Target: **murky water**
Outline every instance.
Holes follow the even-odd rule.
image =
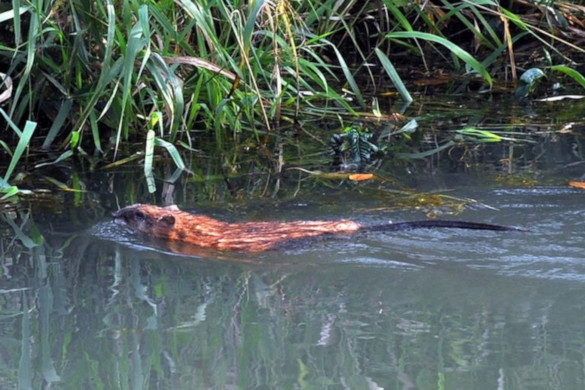
[[[312,242],[303,246],[255,255],[203,252],[196,256],[182,256],[150,248],[137,237],[122,232],[107,219],[87,230],[73,234],[47,235],[47,244],[29,250],[4,248],[0,313],[0,388],[105,389],[183,389],[226,388],[297,389],[582,389],[585,385],[585,254],[583,197],[585,193],[563,187],[508,188],[500,189],[461,185],[451,195],[476,198],[490,207],[470,207],[458,219],[524,226],[531,231],[510,233],[456,230],[421,230],[390,233],[372,233]],[[341,215],[332,215],[314,204],[296,203],[263,212],[265,218],[354,218],[365,224],[422,218],[420,212],[401,210],[376,211],[380,201],[368,204],[367,196],[352,198],[352,205],[363,205],[358,214],[348,207]]]

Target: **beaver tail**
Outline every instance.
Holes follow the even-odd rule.
[[[364,226],[362,230],[371,231],[378,231],[382,232],[397,231],[425,228],[447,228],[468,229],[481,230],[504,231],[527,231],[526,229],[513,226],[508,226],[484,223],[462,221],[444,220],[420,220],[418,221],[411,221],[395,223],[379,224],[381,225]]]

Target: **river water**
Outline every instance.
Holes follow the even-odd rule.
[[[566,182],[581,175],[582,163],[570,154],[580,142],[578,137],[566,140],[567,149],[550,155],[535,149],[533,159],[546,160],[550,169],[537,169],[538,180],[499,182],[490,171],[454,169],[427,165],[413,182],[402,176],[402,181],[427,191],[425,196],[445,203],[424,204],[411,200],[397,204],[386,184],[307,181],[306,174],[289,175],[280,188],[296,195],[279,198],[218,195],[208,181],[162,189],[184,208],[234,221],[350,218],[363,224],[422,219],[433,213],[448,218],[527,227],[528,232],[501,232],[439,229],[360,234],[305,242],[299,245],[254,255],[200,251],[186,255],[159,249],[112,223],[110,215],[118,206],[137,202],[168,203],[164,195],[143,195],[144,188],[120,190],[120,183],[131,184],[141,173],[92,181],[97,183],[77,208],[35,212],[11,227],[8,214],[2,215],[2,257],[0,279],[0,389],[461,389],[468,390],[543,389],[585,389],[585,227],[584,190],[570,188]],[[26,241],[42,235],[45,241]]]
[[[47,238],[48,243],[20,253],[5,252],[2,294],[0,353],[2,359],[0,388],[117,389],[270,388],[353,389],[581,389],[585,384],[585,261],[583,192],[563,186],[523,188],[481,188],[476,185],[454,188],[456,195],[481,199],[483,206],[471,207],[458,218],[527,227],[529,232],[496,232],[438,229],[366,234],[307,242],[301,246],[254,255],[204,252],[196,256],[185,256],[152,248],[105,219],[84,231]],[[379,203],[357,198],[351,202],[366,206],[357,214],[349,209],[339,217],[358,218],[363,224],[420,218],[420,213],[412,210],[378,210]],[[321,208],[302,202],[264,211],[266,218],[282,218],[283,213],[297,217],[330,218]]]

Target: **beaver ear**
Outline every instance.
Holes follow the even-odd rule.
[[[164,214],[158,218],[158,222],[162,222],[163,223],[169,227],[173,226],[175,223],[175,218],[173,215],[169,214]]]

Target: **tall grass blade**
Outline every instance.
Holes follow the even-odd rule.
[[[123,65],[123,57],[113,61],[113,48],[117,46],[115,40],[116,15],[114,7],[110,0],[106,2],[107,18],[107,25],[106,40],[104,44],[105,48],[105,53],[102,62],[102,69],[98,80],[90,94],[90,98],[86,103],[84,110],[83,110],[77,123],[74,127],[74,131],[82,129],[87,119],[95,109],[95,106],[100,98],[103,98],[103,93],[110,82],[117,78],[122,71]],[[116,96],[116,92],[119,84],[116,83],[104,109],[98,119],[102,118],[110,107],[113,101]]]
[[[323,40],[323,42],[327,43],[334,51],[341,67],[343,73],[349,85],[351,90],[354,94],[358,103],[362,110],[366,110],[366,104],[360,89],[357,84],[353,76],[351,71],[347,65],[343,56],[337,48],[333,43],[327,40]]]
[[[13,99],[14,102],[20,102],[20,97],[25,87],[30,81],[29,77],[30,77],[31,70],[35,62],[36,58],[37,45],[36,44],[40,17],[37,10],[30,8],[29,11],[30,16],[29,21],[29,25],[26,49],[26,61],[24,69],[20,75],[20,80],[16,89]],[[15,111],[18,107],[18,103],[11,106],[10,116],[12,117]],[[26,105],[26,102],[21,102],[21,105]]]
[[[45,139],[42,145],[43,150],[49,149],[52,143],[63,126],[67,118],[69,117],[72,106],[73,101],[71,99],[67,99],[62,103],[56,118],[53,122]]]
[[[24,152],[29,145],[31,139],[37,125],[35,122],[27,121],[23,130],[20,138],[11,160],[8,168],[4,176],[4,181],[8,182],[15,167]]]
[[[170,123],[171,123],[170,136],[171,141],[173,141],[178,130],[185,109],[183,93],[181,82],[165,62],[163,58],[155,52],[150,57],[152,61],[148,61],[146,65],[156,84],[159,92],[162,96],[171,114]]]
[[[22,132],[16,125],[12,120],[10,116],[3,110],[0,107],[0,113],[4,118],[9,127],[16,133],[19,138],[22,137]],[[10,155],[11,154],[13,152],[9,151]]]
[[[403,99],[407,102],[412,102],[413,99],[395,69],[388,57],[380,49],[376,48],[375,52],[379,59],[384,69],[399,92]]]
[[[244,44],[244,52],[246,53],[249,51],[252,40],[252,36],[255,30],[256,22],[257,18],[260,11],[264,5],[265,1],[263,0],[257,0],[252,3],[252,8],[247,16],[247,18],[242,35],[242,39]]]
[[[578,71],[574,69],[564,65],[555,65],[557,66],[553,66],[550,68],[553,72],[554,71],[562,72],[570,77],[578,83],[584,88],[585,88],[585,76]]]
[[[173,160],[175,164],[178,168],[182,170],[186,170],[186,167],[177,149],[173,144],[162,139],[158,137],[154,139],[154,145],[164,147],[167,151]]]
[[[117,152],[122,135],[122,130],[127,131],[125,127],[127,123],[125,116],[126,110],[130,108],[129,101],[132,91],[132,82],[135,71],[135,62],[139,52],[149,45],[144,38],[145,32],[143,29],[143,23],[137,23],[131,29],[127,47],[124,56],[124,60],[122,74],[123,83],[122,90],[121,110],[117,132],[114,153],[114,159],[117,154]],[[146,5],[142,5],[139,9],[139,21],[148,18],[148,9]],[[142,61],[141,70],[145,63],[148,59],[148,55],[145,55]]]
[[[444,38],[429,33],[414,31],[409,32],[395,32],[387,34],[386,37],[390,39],[420,39],[441,44],[447,48],[455,55],[462,60],[482,76],[491,87],[493,83],[492,78],[483,65],[479,62],[469,53],[457,45]]]
[[[386,7],[387,7],[397,20],[400,25],[407,31],[413,31],[413,27],[412,26],[406,17],[398,8],[395,4],[397,2],[394,0],[382,0]]]
[[[103,153],[103,148],[102,150],[99,128],[99,126],[96,112],[92,110],[89,117],[90,121],[90,125],[93,139],[95,148],[98,152]]]

